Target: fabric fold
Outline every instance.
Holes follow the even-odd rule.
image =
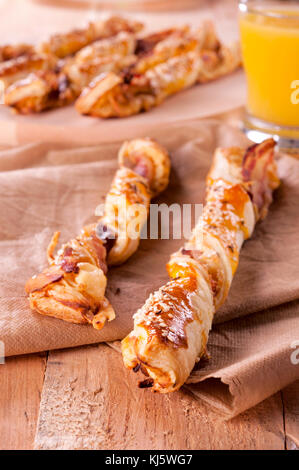
[[[294,363],[292,356],[294,352],[293,345],[299,337],[299,325],[298,318],[299,302],[295,301],[272,309],[214,326],[209,343],[209,349],[210,359],[194,369],[186,387],[195,397],[203,399],[216,408],[226,417],[230,418],[255,405],[288,385],[299,378],[299,364]]]

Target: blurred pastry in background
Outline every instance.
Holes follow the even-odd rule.
[[[229,46],[223,45],[219,40],[211,22],[205,22],[202,27],[192,32],[188,27],[161,33],[161,40],[156,42],[157,35],[142,40],[142,46],[139,50],[136,63],[118,75],[110,72],[98,76],[85,88],[76,103],[76,108],[79,113],[103,118],[114,117],[124,117],[146,111],[162,103],[167,97],[196,84],[211,81],[232,72],[241,65],[241,54],[238,42]]]
[[[35,47],[21,45],[14,50],[3,49],[2,56],[11,58],[0,63],[0,78],[3,84],[5,104],[22,114],[37,113],[49,109],[65,106],[76,101],[75,107],[80,114],[103,118],[131,116],[158,106],[169,96],[198,83],[205,83],[231,73],[241,65],[241,56],[238,42],[228,45],[222,44],[211,21],[204,21],[197,29],[192,29],[188,26],[172,28],[141,36],[142,24],[136,21],[114,16],[106,20],[91,23],[84,29],[51,36],[49,40]]]
[[[142,29],[142,23],[126,20],[119,17],[112,17],[107,20],[90,24],[85,30],[73,31],[69,33],[52,36],[47,43],[43,43],[35,49],[25,52],[18,57],[0,64],[0,79],[3,83],[5,92],[4,97],[4,103],[22,114],[37,113],[44,110],[64,106],[72,103],[94,76],[107,70],[117,72],[123,68],[129,66],[136,59],[131,57],[136,45],[135,33]]]

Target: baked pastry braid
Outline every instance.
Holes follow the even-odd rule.
[[[136,371],[140,368],[148,377],[145,381],[140,383],[140,387],[152,387],[153,390],[165,393],[177,390],[185,383],[195,364],[205,352],[209,333],[215,312],[226,299],[234,275],[238,265],[240,250],[244,241],[250,237],[257,221],[265,217],[272,199],[272,193],[279,185],[274,157],[274,141],[270,139],[258,145],[253,145],[244,151],[240,148],[220,148],[216,150],[212,166],[207,178],[207,193],[205,207],[189,241],[181,250],[171,256],[167,269],[172,280],[149,297],[144,305],[134,316],[134,329],[122,342],[122,353],[125,366]]]
[[[86,29],[76,30],[69,33],[52,35],[48,41],[43,43],[36,47],[26,45],[12,46],[6,46],[0,49],[0,58],[3,56],[6,61],[0,64],[0,79],[5,90],[10,85],[25,78],[30,74],[39,71],[49,70],[59,72],[61,71],[61,65],[59,59],[67,58],[93,42],[98,40],[112,37],[121,32],[126,32],[132,34],[136,33],[142,29],[143,25],[136,21],[128,20],[117,16],[113,16],[105,20],[94,23],[90,23]],[[111,70],[119,71],[119,67],[111,67]],[[122,66],[127,66],[131,64],[131,62],[125,62]],[[47,101],[47,96],[44,96],[43,102]],[[97,73],[95,66],[92,73]],[[100,65],[97,72],[101,72]],[[30,87],[26,87],[27,93]],[[55,86],[53,92],[55,95]],[[38,87],[40,93],[40,86]]]
[[[9,106],[14,108],[17,112],[22,114],[37,113],[45,110],[64,106],[72,103],[78,96],[84,87],[89,83],[92,78],[102,72],[109,71],[117,72],[136,61],[135,55],[131,55],[134,51],[136,42],[134,34],[122,32],[115,36],[107,39],[97,41],[91,45],[80,50],[74,57],[69,59],[60,67],[56,66],[56,70],[39,71],[31,74],[24,79],[16,81],[5,90],[4,99],[4,103]]]
[[[209,50],[195,50],[175,56],[149,69],[143,74],[135,73],[134,67],[126,73],[118,75],[110,72],[97,77],[83,91],[76,102],[76,108],[79,113],[103,118],[116,117],[125,117],[149,110],[163,102],[167,97],[192,86],[199,81],[210,81],[235,70],[241,64],[240,51],[235,44],[230,47],[220,47],[217,51]]]
[[[178,56],[170,59],[164,63],[158,65],[152,69],[147,70],[143,75],[136,74],[129,72],[122,76],[112,73],[103,74],[98,77],[85,88],[77,100],[75,105],[78,113],[104,118],[117,117],[125,117],[137,114],[143,111],[147,111],[161,103],[168,96],[193,85],[197,80],[197,71],[199,63],[199,58],[197,53],[193,52],[187,54]]]
[[[143,24],[137,21],[127,19],[117,16],[113,16],[105,20],[91,23],[84,29],[72,31],[68,33],[58,34],[51,36],[49,40],[43,43],[39,46],[39,50],[43,53],[52,54],[61,59],[74,54],[84,47],[100,39],[108,38],[114,36],[120,32],[137,33],[143,28]]]
[[[119,151],[119,168],[106,199],[104,213],[97,224],[93,224],[83,228],[79,236],[63,245],[55,256],[54,252],[59,238],[59,231],[54,234],[47,251],[49,266],[41,273],[28,280],[25,287],[28,296],[31,308],[41,314],[55,317],[69,322],[81,324],[91,323],[96,329],[101,329],[107,320],[111,322],[115,317],[115,311],[105,296],[106,284],[107,263],[116,264],[125,260],[137,249],[141,227],[144,220],[138,219],[137,237],[134,241],[128,236],[121,237],[122,231],[126,229],[118,209],[122,196],[128,206],[138,203],[144,206],[147,213],[150,198],[164,189],[168,183],[169,168],[170,164],[168,155],[164,149],[150,139],[138,139],[125,143]],[[127,223],[132,223],[135,216],[132,212]]]

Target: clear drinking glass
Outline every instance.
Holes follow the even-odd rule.
[[[257,141],[262,140],[267,133],[276,137],[282,147],[294,149],[297,153],[299,149],[299,2],[283,0],[244,0],[239,2],[239,17],[243,60],[247,81],[247,107],[244,125],[246,132],[251,139]]]

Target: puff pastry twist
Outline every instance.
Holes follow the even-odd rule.
[[[159,35],[150,36],[148,40],[144,39],[141,46],[137,44],[138,61],[121,74],[110,72],[99,75],[83,90],[76,103],[76,108],[79,113],[105,118],[112,117],[125,117],[145,111],[157,106],[169,96],[174,94],[199,82],[207,82],[232,72],[241,65],[241,57],[238,43],[227,47],[220,43],[210,22],[206,22],[198,31],[192,32],[187,28],[167,31],[161,34],[162,40],[158,41]]]
[[[127,232],[126,219],[122,219],[122,212],[118,209],[123,199],[126,206],[138,203],[144,207],[147,215],[150,199],[167,187],[170,164],[168,154],[160,145],[149,139],[138,139],[125,143],[119,151],[119,169],[116,174],[110,190],[106,197],[104,213],[97,224],[93,224],[83,228],[79,236],[63,245],[54,257],[54,251],[58,242],[59,232],[55,233],[48,248],[48,257],[49,267],[39,274],[28,280],[25,288],[29,297],[30,307],[41,314],[55,317],[72,323],[90,323],[97,329],[101,329],[107,320],[111,322],[115,317],[115,311],[105,296],[107,264],[118,264],[124,261],[137,249],[139,241],[139,234],[146,217],[138,221],[137,237],[132,238]],[[134,222],[135,213],[132,212],[127,224]]]
[[[50,37],[49,41],[34,48],[29,49],[21,45],[11,51],[6,48],[3,52],[12,59],[0,64],[0,77],[5,89],[4,102],[22,114],[26,114],[67,105],[76,99],[84,86],[88,84],[94,76],[105,71],[111,71],[118,72],[124,67],[131,65],[135,57],[130,56],[135,48],[135,34],[142,29],[142,24],[119,17],[111,17],[104,21],[89,24],[87,28],[64,34],[60,34]]]
[[[205,207],[189,241],[180,251],[172,255],[167,267],[168,272],[172,280],[149,297],[145,304],[134,316],[134,329],[122,342],[122,352],[125,366],[136,371],[140,368],[149,378],[140,384],[141,387],[151,387],[156,391],[166,393],[179,389],[186,381],[198,359],[204,354],[214,314],[226,299],[233,277],[238,265],[240,250],[244,241],[250,237],[258,220],[265,217],[272,199],[272,191],[280,185],[273,157],[275,142],[270,139],[258,145],[253,145],[245,151],[240,148],[220,148],[215,151],[212,167],[207,178],[207,193]]]

